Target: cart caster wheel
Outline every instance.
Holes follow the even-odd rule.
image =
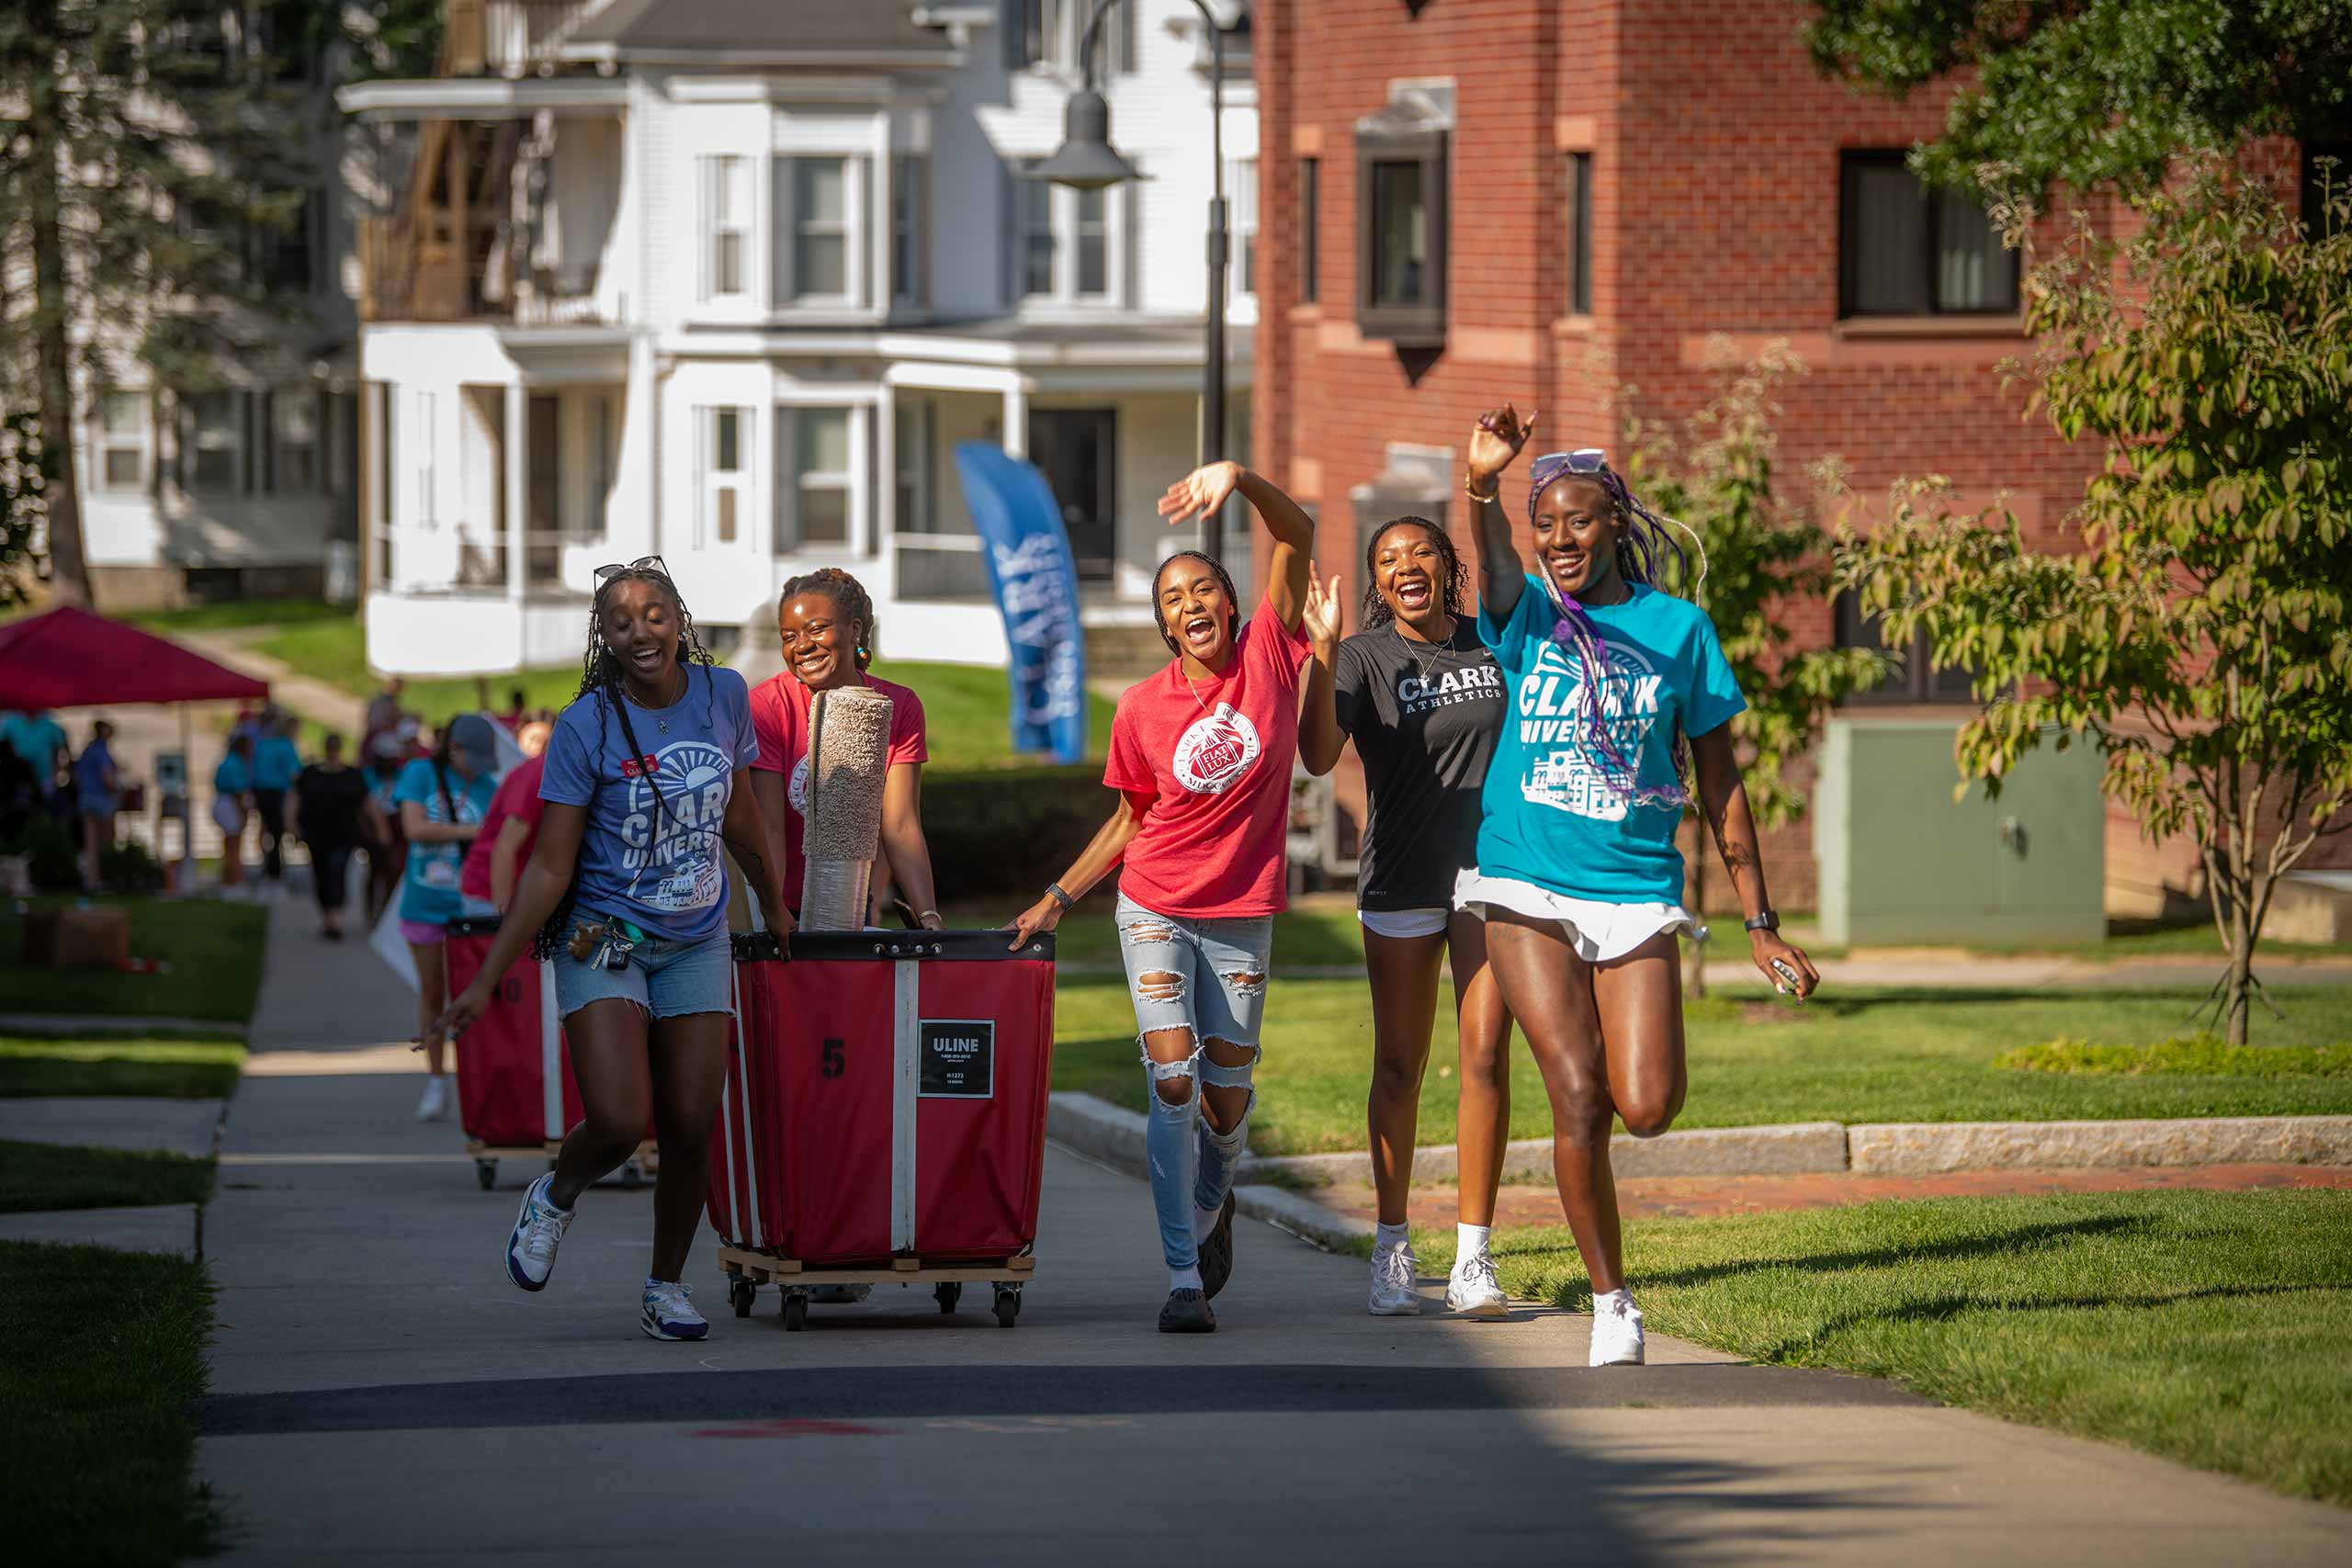
[[[492,1190],[495,1185],[497,1170],[497,1161],[479,1158],[475,1163],[479,1188],[485,1191]]]
[[[644,1179],[642,1172],[638,1163],[633,1160],[625,1164],[620,1174],[620,1182],[625,1190],[636,1190],[643,1185]]]
[[[756,1291],[755,1281],[739,1277],[731,1280],[729,1288],[729,1300],[736,1318],[747,1318],[752,1314]]]
[[[960,1282],[949,1281],[935,1285],[934,1295],[943,1314],[951,1314],[956,1312],[960,1300],[961,1287]]]
[[[783,1303],[783,1324],[786,1332],[798,1332],[804,1329],[808,1314],[808,1298],[803,1294],[792,1293],[786,1296]]]
[[[1020,1306],[1020,1296],[1016,1291],[1001,1290],[996,1292],[994,1303],[994,1313],[1000,1327],[1008,1329],[1015,1326]]]

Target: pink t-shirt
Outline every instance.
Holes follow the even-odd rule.
[[[520,818],[529,828],[517,862],[518,870],[530,857],[545,807],[538,793],[546,762],[544,756],[526,759],[502,780],[483,815],[479,831],[471,841],[461,866],[459,890],[466,897],[486,901],[493,897],[491,865],[495,841],[505,820],[510,817]]]
[[[750,705],[758,750],[754,769],[786,773],[786,863],[783,886],[786,901],[797,908],[805,873],[803,847],[804,816],[808,803],[808,736],[814,694],[796,677],[785,671],[751,689]],[[909,688],[868,675],[865,684],[888,697],[893,710],[887,761],[888,766],[927,761],[924,711],[918,696]]]
[[[1208,919],[1266,916],[1286,908],[1284,853],[1291,776],[1296,744],[1301,667],[1310,649],[1303,631],[1286,626],[1270,607],[1262,605],[1238,635],[1234,655],[1221,678],[1188,682],[1180,659],[1122,694],[1114,722],[1104,782],[1124,793],[1152,797],[1140,829],[1125,852],[1121,889],[1137,904],[1170,918]]]

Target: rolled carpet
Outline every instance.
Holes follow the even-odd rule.
[[[803,840],[806,866],[798,927],[810,931],[855,931],[866,924],[871,863],[877,851],[892,707],[888,696],[865,686],[847,686],[818,694],[812,709],[808,770],[808,802]]]

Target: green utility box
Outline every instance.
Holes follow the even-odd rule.
[[[1811,814],[1819,878],[1818,909],[1824,943],[1852,945],[2096,942],[2105,934],[2103,761],[2094,746],[2079,743],[2062,754],[2045,745],[2021,761],[1995,800],[1977,784],[1955,803],[1954,744],[1961,721],[1952,718],[1840,716],[1828,722]]]

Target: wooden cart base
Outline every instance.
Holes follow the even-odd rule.
[[[1025,1253],[1000,1260],[958,1260],[931,1264],[915,1258],[895,1259],[890,1265],[839,1268],[809,1265],[762,1252],[721,1245],[717,1258],[729,1280],[729,1300],[737,1317],[750,1316],[759,1283],[774,1283],[782,1294],[782,1322],[788,1332],[803,1329],[813,1291],[842,1287],[931,1284],[942,1314],[955,1313],[965,1283],[985,1283],[992,1286],[992,1310],[1000,1326],[1010,1328],[1017,1322],[1023,1287],[1034,1274],[1035,1256]]]
[[[560,1148],[560,1140],[548,1140],[538,1145],[492,1146],[469,1138],[466,1145],[467,1153],[474,1158],[479,1186],[483,1191],[494,1189],[500,1160],[541,1162],[551,1170]],[[653,1140],[646,1140],[616,1174],[622,1187],[631,1190],[642,1186],[647,1178],[659,1172],[658,1151]]]

